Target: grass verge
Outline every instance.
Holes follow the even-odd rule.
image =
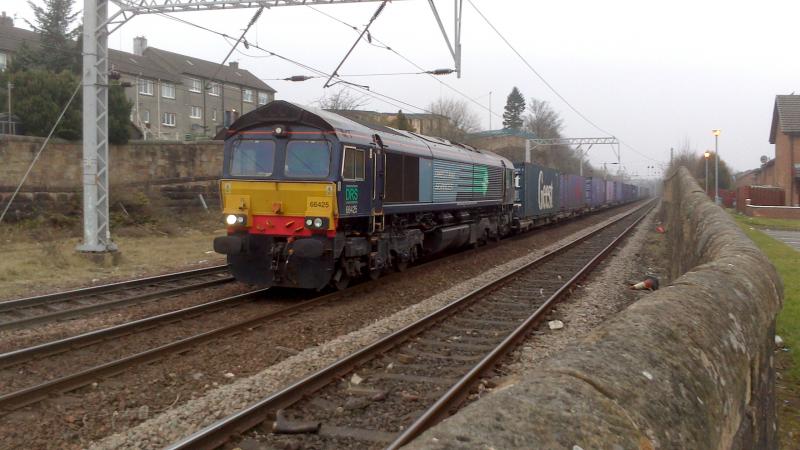
[[[759,217],[751,217],[733,212],[731,212],[734,216],[739,224],[750,226],[756,228],[765,228],[777,230],[800,231],[800,221],[787,219],[778,219]]]
[[[778,376],[776,387],[779,421],[780,449],[796,449],[800,438],[800,357],[798,353],[800,349],[800,252],[788,245],[772,238],[756,229],[747,216],[733,215],[736,221],[750,239],[762,250],[775,266],[783,281],[784,287],[784,304],[777,320],[776,333],[784,339],[787,352],[779,350],[776,356],[776,368]]]

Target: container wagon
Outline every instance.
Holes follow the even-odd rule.
[[[569,216],[580,212],[586,208],[587,202],[585,192],[586,178],[577,175],[565,174],[560,174],[560,206],[561,214],[565,216]]]
[[[514,223],[518,229],[524,230],[541,223],[546,223],[555,218],[559,211],[560,189],[559,173],[553,169],[530,163],[514,163],[515,171],[514,186],[515,190]]]

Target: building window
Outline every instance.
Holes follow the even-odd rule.
[[[190,109],[190,118],[198,119],[202,118],[202,111],[200,107],[196,106],[191,106]]]
[[[175,97],[175,85],[171,83],[167,82],[164,82],[161,86],[161,96],[165,98],[172,99],[176,98]]]
[[[217,110],[215,109],[212,110],[211,120],[215,122],[217,121]]]
[[[213,82],[211,83],[210,84],[210,88],[209,95],[215,96],[219,96],[221,92],[221,87],[219,83]]]
[[[250,89],[243,89],[242,94],[244,103],[245,102],[252,103],[253,101],[253,91]]]
[[[145,124],[149,124],[150,122],[150,110],[143,110],[141,114],[142,120]]]
[[[202,92],[202,84],[201,80],[197,79],[189,79],[190,89],[189,87],[190,92],[194,92],[198,93]]]
[[[144,79],[138,79],[139,94],[152,96],[154,91],[154,84],[152,80]]]
[[[162,125],[173,127],[176,126],[176,115],[177,114],[173,113],[166,112],[162,114]]]
[[[258,104],[261,105],[265,105],[268,101],[268,94],[264,92],[258,92]]]
[[[7,67],[8,63],[8,56],[6,53],[0,52],[0,71],[4,71]]]

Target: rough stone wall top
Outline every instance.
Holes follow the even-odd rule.
[[[687,271],[671,285],[649,295],[604,324],[576,346],[546,361],[539,369],[532,371],[519,383],[481,399],[417,439],[408,448],[669,449],[776,449],[772,347],[774,320],[781,305],[782,284],[773,266],[723,211],[711,203],[684,168],[667,181],[665,201],[671,238],[676,239],[673,253]]]
[[[122,185],[156,183],[167,180],[211,179],[220,177],[222,172],[222,143],[218,141],[199,141],[186,143],[161,141],[132,141],[122,146],[111,145],[109,151],[111,185]],[[82,181],[82,143],[53,139],[43,152],[23,187],[23,191],[71,191],[80,189]],[[2,135],[0,142],[0,190],[16,187],[43,142],[43,138]]]

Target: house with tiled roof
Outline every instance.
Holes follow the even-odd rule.
[[[109,72],[119,74],[119,79],[126,87],[126,95],[132,103],[131,121],[141,132],[145,139],[182,140],[216,136],[218,131],[241,115],[273,100],[276,91],[250,72],[239,67],[237,62],[222,66],[218,63],[147,46],[146,37],[135,37],[133,53],[109,49]],[[0,71],[4,70],[23,43],[35,48],[39,42],[38,34],[32,31],[15,27],[11,18],[3,14],[0,18]]]
[[[247,70],[241,69],[235,61],[224,67],[217,63],[148,46],[146,38],[137,36],[134,40],[134,54],[126,54],[126,58],[120,59],[110,54],[110,68],[120,72],[122,81],[129,81],[134,87],[128,96],[134,103],[132,118],[135,124],[158,139],[181,139],[201,136],[210,137],[241,115],[274,100],[275,90]],[[137,72],[127,65],[131,61],[152,70]],[[160,73],[154,73],[156,67]]]
[[[766,180],[777,186],[782,187],[785,191],[786,206],[800,206],[800,95],[777,95],[775,99],[772,122],[770,131],[769,142],[775,145],[774,172],[774,180]]]

